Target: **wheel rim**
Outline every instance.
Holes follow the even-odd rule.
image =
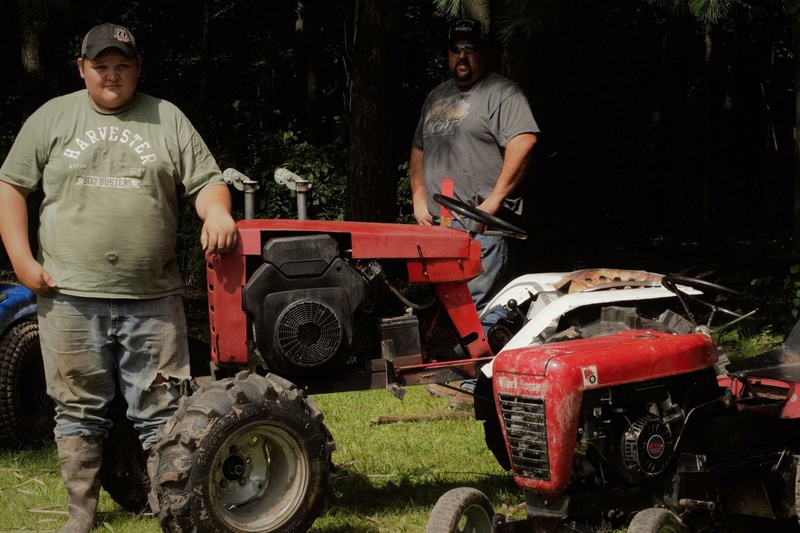
[[[283,428],[261,424],[252,424],[240,429],[225,440],[216,455],[212,469],[213,475],[212,496],[221,517],[229,524],[243,531],[272,531],[291,518],[302,503],[308,482],[309,472],[308,460],[296,439]]]
[[[471,505],[465,509],[456,526],[456,531],[460,533],[490,533],[492,530],[492,525],[491,518],[483,507],[479,505]]]

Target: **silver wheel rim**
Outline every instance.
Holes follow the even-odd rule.
[[[292,518],[303,502],[308,487],[309,467],[308,460],[295,438],[282,428],[261,424],[251,424],[237,431],[224,441],[214,459],[211,471],[213,476],[211,494],[220,516],[230,525],[242,531],[274,531]]]

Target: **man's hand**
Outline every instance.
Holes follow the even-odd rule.
[[[203,251],[208,255],[228,253],[234,249],[238,241],[238,230],[234,220],[230,214],[223,210],[209,210],[203,225],[200,239]]]
[[[414,215],[416,220],[419,225],[432,225],[433,219],[428,211],[426,202],[414,202]]]
[[[491,215],[498,213],[503,205],[503,197],[498,197],[491,196],[479,205],[475,207],[482,211]]]
[[[409,167],[409,180],[414,208],[414,215],[418,224],[423,225],[432,225],[433,219],[428,211],[426,195],[424,188],[423,171],[423,152],[416,148],[412,147],[410,156]]]
[[[55,281],[43,267],[32,257],[24,260],[18,260],[14,265],[15,274],[21,284],[39,296],[46,296],[53,292],[57,285]]]

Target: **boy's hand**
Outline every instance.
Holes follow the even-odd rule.
[[[208,255],[215,254],[223,254],[231,251],[235,248],[238,241],[238,230],[235,222],[231,215],[223,210],[216,210],[207,214],[207,216],[203,225],[200,239],[203,251]]]

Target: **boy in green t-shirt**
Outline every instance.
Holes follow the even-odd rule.
[[[185,115],[171,103],[136,92],[142,61],[133,35],[123,26],[105,23],[94,27],[85,35],[77,65],[86,89],[48,101],[26,121],[0,171],[0,234],[19,281],[38,295],[38,314],[48,393],[56,402],[56,439],[67,496],[69,520],[61,531],[82,532],[90,530],[96,514],[103,440],[111,424],[105,413],[114,396],[116,379],[128,404],[128,413],[146,450],[155,443],[156,431],[176,410],[182,382],[190,378],[186,326],[182,298],[183,284],[175,260],[179,197],[189,200],[203,222],[201,243],[206,254],[227,253],[237,245],[238,232],[231,214],[231,198],[214,158]],[[41,186],[45,194],[40,210],[39,257],[34,259],[28,238],[26,195]]]

